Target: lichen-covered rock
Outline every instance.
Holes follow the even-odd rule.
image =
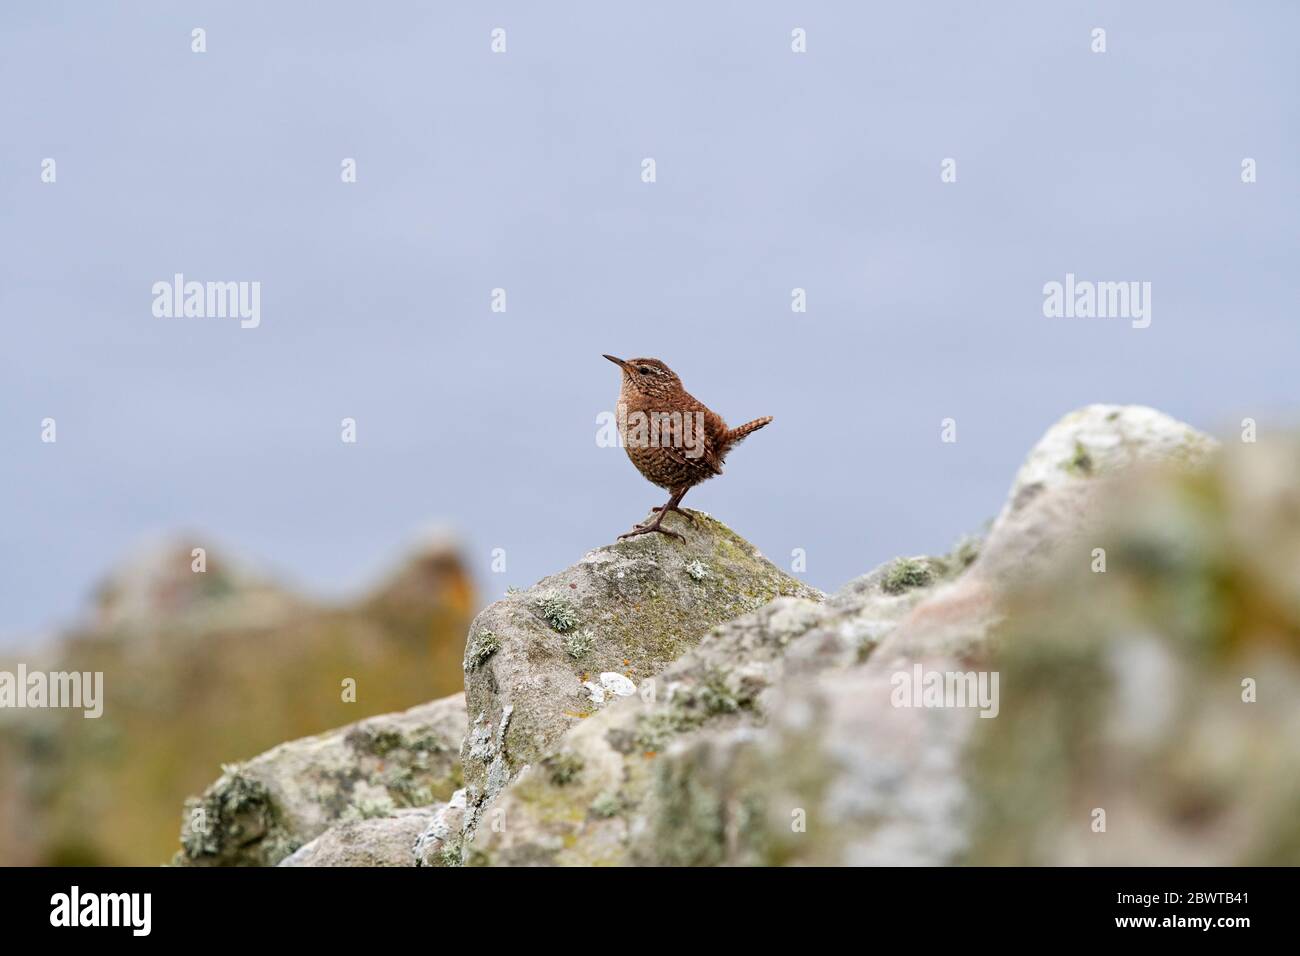
[[[937,591],[891,637],[891,652],[903,656],[975,660],[983,654],[986,636],[1001,617],[999,596],[1047,569],[1072,548],[1105,505],[1109,480],[1148,468],[1165,466],[1193,470],[1206,464],[1219,446],[1213,438],[1160,412],[1141,406],[1091,405],[1063,416],[1032,448],[1015,477],[1003,508],[991,527],[968,574]]]
[[[1002,711],[971,749],[967,768],[972,794],[972,863],[1050,865],[1296,865],[1300,859],[1300,591],[1300,443],[1233,445],[1212,466],[1195,472],[1161,471],[1112,487],[1101,526],[1089,533],[1083,558],[1065,556],[1046,578],[1029,582],[1011,596],[996,661],[1005,689]],[[1087,559],[1098,548],[1105,565]]]
[[[988,664],[1009,589],[1046,574],[1094,524],[1107,495],[1096,492],[1125,465],[1204,462],[1212,441],[1150,410],[1095,407],[1073,415],[1051,430],[1021,471],[1010,502],[984,542],[965,542],[947,557],[898,559],[853,582],[823,605],[782,599],[717,628],[659,678],[654,697],[617,701],[573,730],[511,785],[486,815],[467,856],[471,864],[653,864],[946,864],[970,858],[978,841],[968,826],[972,798],[964,767],[970,750],[1000,718]],[[904,706],[894,695],[910,679],[931,673],[971,676],[972,707]],[[1095,451],[1094,457],[1048,475],[1041,466],[1065,437]]]
[[[1069,413],[1052,426],[1030,451],[1017,473],[993,531],[1045,491],[1084,480],[1122,473],[1137,465],[1172,463],[1194,466],[1204,463],[1219,445],[1214,439],[1188,425],[1149,407],[1093,404]]]
[[[1008,593],[1052,574],[1062,561],[1088,569],[1093,534],[1120,477],[1161,465],[1193,474],[1207,466],[1215,442],[1151,410],[1095,406],[1066,417],[1035,448],[1014,484],[1009,502],[975,557],[970,548],[959,549],[961,562],[902,559],[876,573],[876,584],[885,594],[916,583],[937,584],[846,666],[786,670],[767,700],[762,727],[702,732],[682,738],[662,755],[634,844],[643,862],[830,865],[942,865],[965,861],[986,862],[981,835],[970,830],[974,802],[967,766],[969,752],[995,732],[1004,690],[1038,701],[1032,671],[994,685],[993,653],[1008,613]],[[973,694],[966,706],[911,706],[910,687],[933,674],[960,680]],[[1057,470],[1046,469],[1062,447],[1094,450]],[[1072,710],[1073,695],[1064,688],[1050,700]],[[1028,721],[1024,739],[1039,742],[1041,728]],[[1017,826],[1016,812],[1002,817],[1008,827]],[[951,575],[953,564],[969,565],[966,573]],[[1034,763],[1027,759],[1022,771],[1032,777]],[[804,639],[792,645],[792,656],[805,646]]]
[[[416,863],[413,847],[419,836],[433,819],[436,807],[398,810],[387,816],[352,821],[335,825],[281,861],[278,865],[288,867],[414,867]]]
[[[824,595],[778,569],[730,529],[703,513],[690,511],[691,520],[672,513],[664,525],[684,535],[684,540],[652,534],[592,550],[578,564],[486,608],[471,625],[465,656],[466,693],[470,724],[462,752],[467,790],[466,832],[473,833],[485,805],[525,766],[543,759],[566,732],[621,700],[631,699],[628,693],[690,650],[709,628],[749,612],[784,594],[815,602]]]
[[[336,823],[388,816],[400,808],[426,806],[449,798],[460,785],[459,745],[466,729],[464,695],[458,694],[399,713],[370,718],[329,733],[285,743],[242,764],[226,766],[221,777],[200,796],[187,801],[182,821],[181,850],[175,862],[184,865],[274,865]]]
[[[413,848],[416,866],[426,867],[459,866],[462,862],[461,849],[466,803],[466,791],[462,788],[454,793],[448,802],[437,806],[427,824],[416,839]]]
[[[334,825],[293,861],[396,861],[398,865],[831,865],[1296,863],[1300,853],[1300,524],[1300,446],[1245,445],[1222,455],[1213,440],[1151,409],[1092,405],[1054,425],[1019,470],[1006,505],[983,541],[964,540],[949,556],[898,558],[855,580],[829,599],[787,577],[712,519],[669,517],[688,539],[644,538],[591,552],[580,564],[490,607],[473,623],[465,653],[469,724],[462,749],[467,786],[419,812],[396,813],[381,801]],[[265,779],[240,772],[207,794],[232,846],[277,847],[282,828]],[[946,680],[933,700],[920,691],[928,674]]]
[[[670,748],[656,769],[653,800],[647,804],[647,826],[637,848],[640,861],[668,865],[938,865],[952,862],[967,845],[962,816],[966,794],[961,765],[961,744],[979,720],[976,711],[961,709],[908,709],[892,706],[894,668],[874,662],[785,681],[769,704],[766,721],[760,728],[692,735]],[[952,662],[926,661],[926,668],[948,669]]]
[[[774,687],[796,675],[812,675],[862,659],[938,583],[964,570],[970,556],[968,547],[946,559],[905,559],[928,570],[926,575],[906,574],[907,587],[898,587],[898,562],[890,562],[852,582],[824,604],[797,597],[781,597],[748,614],[714,628],[695,647],[655,679],[643,682],[637,695],[614,702],[570,731],[552,751],[523,772],[484,815],[465,860],[472,865],[529,865],[696,864],[721,862],[725,855],[718,841],[726,827],[712,811],[720,806],[703,789],[697,792],[702,805],[680,800],[681,782],[694,779],[695,770],[680,765],[681,741],[745,740],[764,719]]]

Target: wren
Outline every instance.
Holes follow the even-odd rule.
[[[647,480],[671,493],[667,503],[653,508],[657,516],[620,535],[620,539],[656,531],[680,539],[684,536],[661,526],[666,513],[674,510],[693,522],[691,514],[678,507],[688,489],[722,472],[723,460],[736,444],[773,420],[769,415],[729,429],[722,418],[685,391],[678,376],[662,361],[652,358],[621,359],[605,354],[605,358],[621,367],[619,431],[629,459]]]

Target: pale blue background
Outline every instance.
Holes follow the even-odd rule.
[[[726,474],[686,499],[730,523],[783,565],[795,546],[808,550],[808,580],[829,589],[898,552],[938,551],[995,512],[1025,450],[1059,414],[1090,401],[1143,402],[1210,429],[1255,416],[1265,428],[1293,420],[1297,385],[1297,120],[1299,4],[1177,3],[149,3],[5,4],[0,11],[0,426],[0,635],[12,642],[72,618],[96,578],[149,533],[194,527],[320,594],[346,594],[373,581],[419,526],[443,520],[461,531],[488,597],[556,570],[625,529],[661,497],[617,451],[595,446],[595,414],[612,406],[618,375],[600,353],[657,355],[732,423],[771,413],[777,421],[733,454]],[[1122,321],[1044,319],[1040,287],[1070,270],[1084,278],[1153,282],[1153,326],[1137,332]],[[198,279],[261,280],[263,325],[152,318],[150,285],[179,271]],[[359,444],[338,441],[343,416],[359,419]],[[341,158],[358,159],[360,183],[339,183]],[[790,313],[791,287],[809,289],[809,313]],[[1260,182],[1240,184],[1241,157],[1258,159]],[[809,53],[789,52],[791,27],[808,29]],[[508,288],[508,314],[488,311],[492,287]],[[490,54],[489,31],[506,27],[510,52]],[[57,158],[58,184],[39,183],[40,159]],[[507,549],[508,574],[489,574],[491,548]],[[58,445],[38,441],[44,416],[58,419]],[[208,53],[189,52],[191,27],[208,29]],[[1110,52],[1090,53],[1089,31],[1106,27]],[[939,162],[957,158],[959,183],[940,184]],[[658,159],[658,184],[638,180],[643,156]],[[958,444],[939,442],[940,420],[958,419]]]

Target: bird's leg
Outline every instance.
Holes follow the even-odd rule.
[[[693,525],[694,519],[690,513],[679,507],[680,502],[689,489],[689,487],[674,493],[672,497],[668,503],[662,506],[653,506],[652,511],[658,512],[662,515],[668,511],[674,511],[681,514]]]
[[[619,536],[620,540],[637,535],[654,531],[684,540],[681,534],[661,527],[663,519],[668,511],[680,511],[677,506],[685,493],[685,489],[680,492],[674,493],[667,504],[655,509],[658,513],[653,520],[643,525],[638,524],[630,531]]]

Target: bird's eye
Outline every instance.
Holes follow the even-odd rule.
[[[651,368],[646,366],[640,366],[639,369],[640,374],[645,375],[651,374]]]

